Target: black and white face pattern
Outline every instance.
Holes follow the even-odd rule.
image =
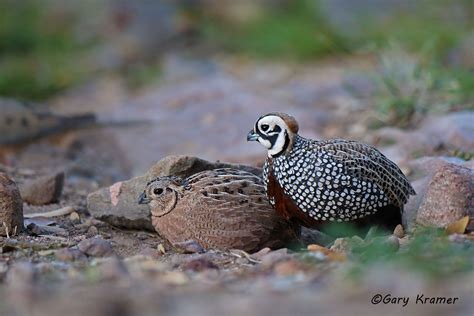
[[[290,137],[294,136],[292,135],[288,126],[282,118],[278,116],[274,115],[268,115],[260,118],[256,123],[254,129],[254,135],[259,137],[256,140],[261,144],[268,149],[268,157],[276,157],[286,150],[290,142]]]

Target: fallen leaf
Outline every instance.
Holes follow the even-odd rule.
[[[331,261],[337,261],[339,262],[346,261],[347,257],[346,254],[334,251],[322,246],[314,244],[311,244],[307,246],[308,251],[313,252],[319,252],[323,254]]]
[[[450,224],[446,227],[446,233],[450,235],[455,233],[460,234],[464,234],[464,232],[465,232],[469,222],[469,216],[465,216],[459,220]]]
[[[167,253],[166,252],[165,248],[164,248],[163,244],[160,243],[158,246],[158,250],[163,254]]]

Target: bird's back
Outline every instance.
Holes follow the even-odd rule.
[[[174,221],[178,218],[187,232],[191,232],[193,238],[205,248],[211,248],[224,249],[235,248],[247,251],[254,251],[266,246],[275,247],[281,247],[297,238],[298,230],[293,228],[290,224],[278,216],[269,204],[266,198],[262,181],[259,177],[247,172],[228,168],[200,172],[190,177],[184,181],[184,187],[182,195],[174,211],[170,213],[166,221]],[[175,240],[182,237],[175,236]],[[162,222],[162,226],[168,225]]]

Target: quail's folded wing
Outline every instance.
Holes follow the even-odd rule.
[[[324,151],[329,154],[336,160],[342,164],[346,173],[363,181],[377,186],[387,195],[390,203],[401,208],[407,201],[410,195],[416,194],[409,182],[398,166],[386,157],[375,148],[371,146],[353,141],[340,140],[338,139],[321,142],[315,142],[318,150]]]

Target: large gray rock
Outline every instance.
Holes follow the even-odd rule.
[[[196,157],[184,156],[169,156],[164,158],[151,167],[145,175],[133,178],[129,180],[116,183],[110,187],[101,189],[89,195],[87,199],[87,207],[92,216],[96,218],[107,222],[115,226],[132,229],[143,229],[154,231],[154,229],[149,218],[149,211],[148,206],[138,204],[138,197],[145,187],[147,182],[159,176],[176,175],[184,178],[201,171],[219,168],[231,167],[247,171],[260,176],[261,174],[261,169],[255,167],[217,162],[213,163]]]
[[[474,217],[474,173],[471,169],[451,164],[442,167],[435,173],[430,181],[425,195],[421,203],[416,219],[418,223],[425,225],[440,227],[444,227],[466,216]]]
[[[394,144],[380,149],[398,164],[402,167],[412,158],[422,153],[426,155],[439,155],[440,151],[444,152],[459,151],[468,153],[474,151],[474,117],[474,111],[462,111],[447,114],[443,116],[435,117],[429,117],[423,121],[418,129],[414,130],[403,130],[398,128],[390,127],[381,128],[369,136],[367,141],[376,144],[381,147],[385,144]]]

